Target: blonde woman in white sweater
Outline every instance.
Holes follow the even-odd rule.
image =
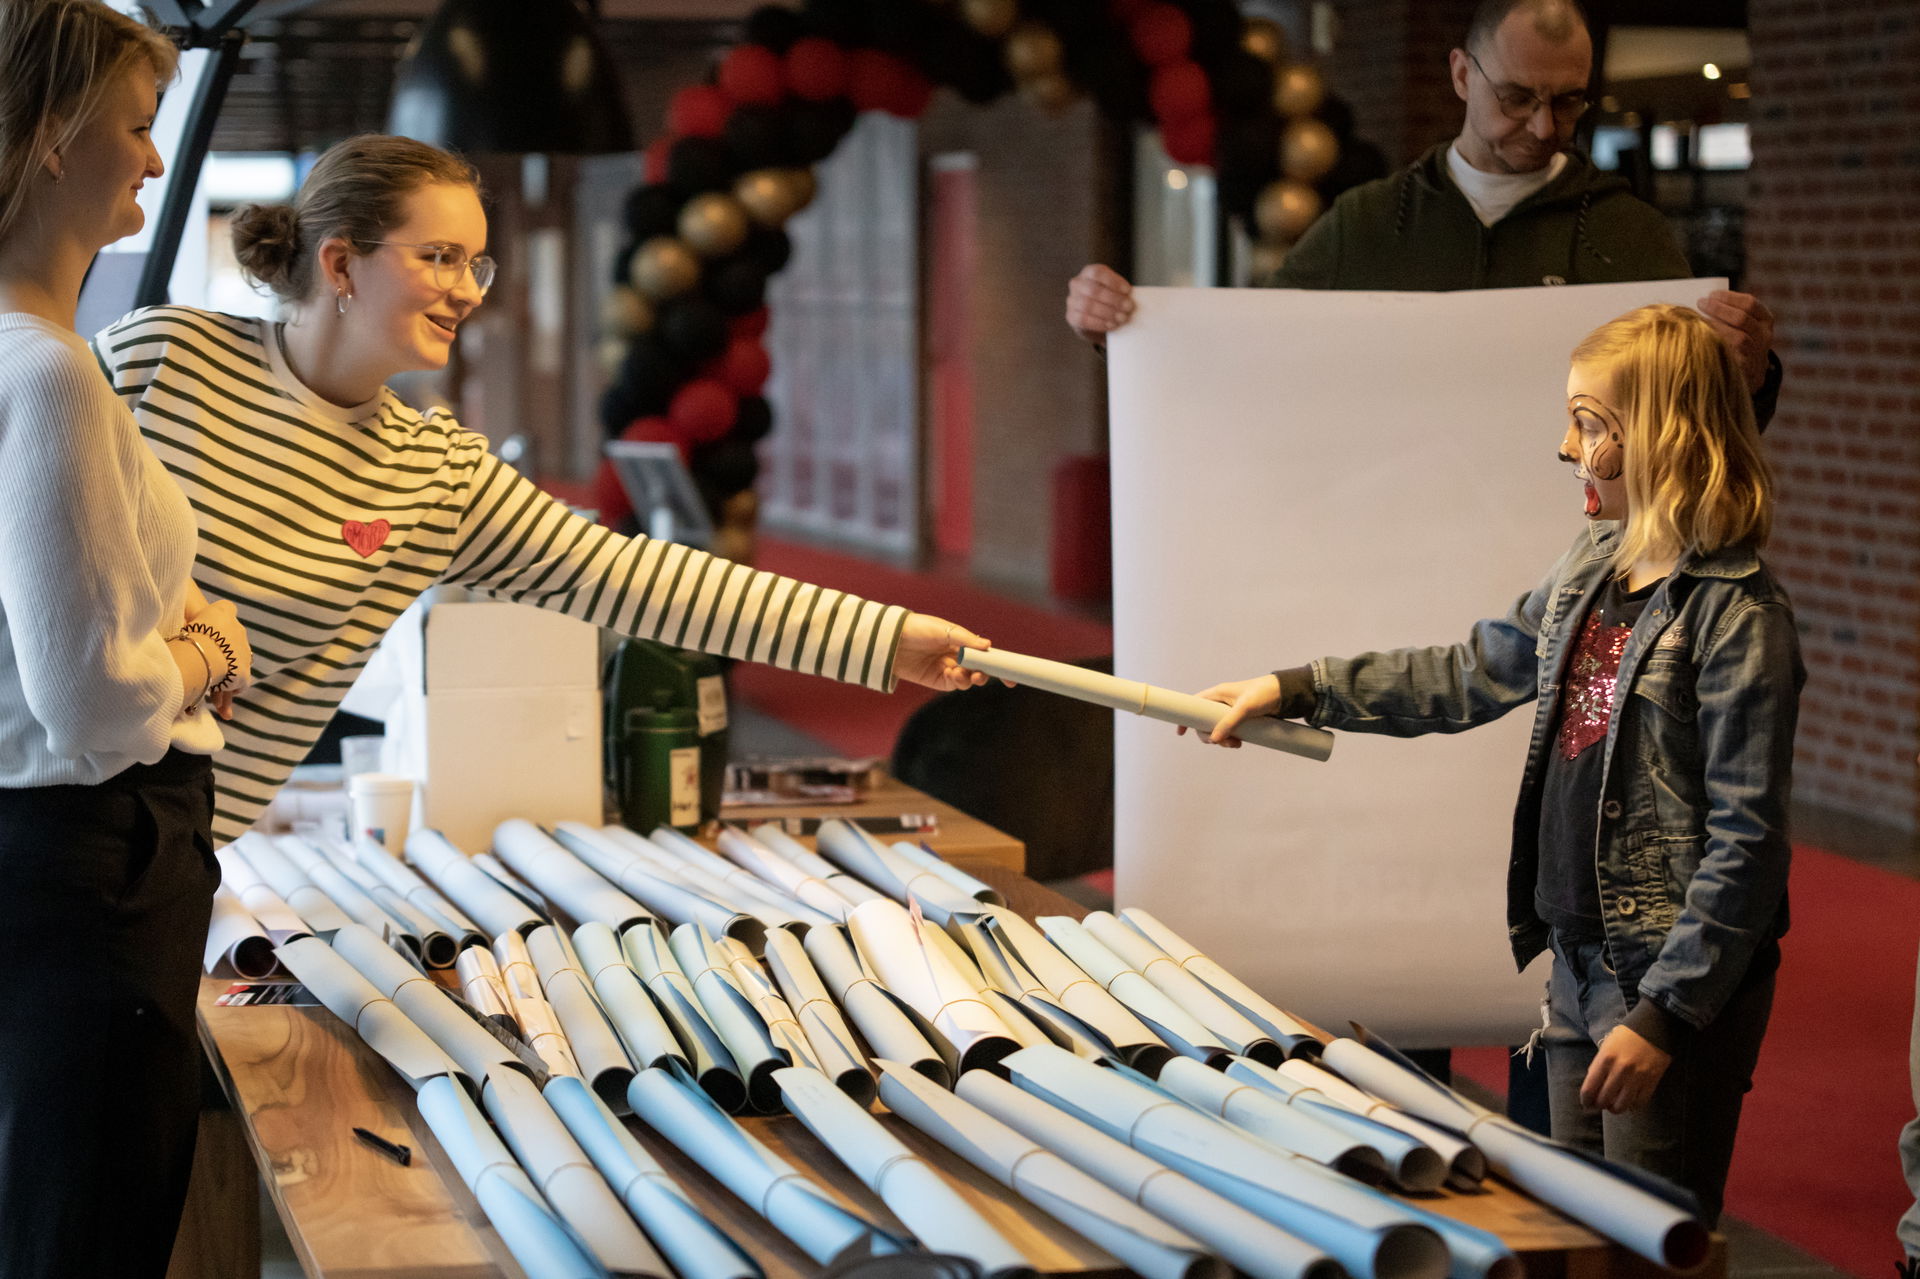
[[[197,542],[192,512],[72,326],[81,285],[96,251],[142,226],[136,191],[162,167],[149,138],[159,83],[174,70],[174,49],[156,33],[92,0],[0,0],[0,1009],[0,1277],[164,1275],[190,1166],[197,1113],[197,1056],[193,1012],[199,953],[218,872],[211,855],[212,754],[224,744],[219,721],[249,677],[250,650],[231,603],[208,604],[189,580]]]

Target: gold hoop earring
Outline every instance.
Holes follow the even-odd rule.
[[[337,290],[336,303],[337,314],[345,315],[353,298],[353,294],[342,288]]]

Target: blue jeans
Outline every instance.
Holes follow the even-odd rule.
[[[1908,1256],[1920,1258],[1920,1117],[1904,1126],[1899,1139],[1899,1152],[1907,1184],[1916,1196],[1916,1203],[1908,1208],[1898,1223],[1897,1234]],[[1917,1112],[1920,1112],[1920,974],[1917,974],[1915,1015],[1910,1040],[1910,1082]]]
[[[1557,1140],[1648,1170],[1694,1193],[1709,1225],[1718,1221],[1739,1118],[1771,1011],[1778,946],[1763,946],[1746,976],[1714,1020],[1682,1042],[1646,1106],[1624,1115],[1586,1110],[1578,1096],[1600,1041],[1626,1018],[1627,1005],[1602,941],[1572,942],[1555,937],[1548,989],[1548,1022],[1542,1041],[1546,1050],[1552,1135]]]

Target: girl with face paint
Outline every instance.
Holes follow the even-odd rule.
[[[1545,1043],[1553,1136],[1663,1176],[1695,1193],[1709,1222],[1718,1216],[1740,1110],[1766,1025],[1787,915],[1788,805],[1799,689],[1804,681],[1790,601],[1757,555],[1771,528],[1772,491],[1741,369],[1703,317],[1687,308],[1651,305],[1600,327],[1574,350],[1560,453],[1581,485],[1584,525],[1542,582],[1460,644],[1332,658],[1203,691],[1231,708],[1209,740],[1237,747],[1232,729],[1250,714],[1300,717],[1317,726],[1402,736],[1461,731],[1537,701],[1509,860],[1508,925],[1517,964],[1552,950]]]

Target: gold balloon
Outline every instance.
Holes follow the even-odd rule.
[[[650,331],[654,320],[653,310],[648,300],[632,287],[621,285],[614,288],[604,301],[601,313],[601,327],[609,335],[623,340]]]
[[[1321,105],[1326,95],[1325,80],[1318,69],[1308,64],[1292,64],[1281,68],[1275,78],[1274,109],[1285,117],[1300,117],[1309,115]]]
[[[609,335],[603,337],[596,343],[595,352],[598,364],[609,380],[617,376],[630,346],[627,338]]]
[[[1245,20],[1241,40],[1241,48],[1270,64],[1279,64],[1285,60],[1288,48],[1288,41],[1284,29],[1273,20],[1261,17],[1252,17]]]
[[[677,224],[680,237],[697,253],[707,258],[723,257],[737,250],[747,237],[750,227],[748,211],[737,200],[726,194],[710,192],[694,197],[682,209]]]
[[[802,210],[812,203],[817,193],[818,187],[817,179],[812,169],[801,167],[782,170],[783,180],[787,183],[788,196],[795,212]]]
[[[1307,183],[1316,182],[1330,171],[1338,160],[1340,141],[1331,129],[1317,118],[1295,119],[1287,125],[1282,135],[1280,150],[1281,167],[1285,176]]]
[[[711,552],[720,559],[739,564],[751,564],[756,550],[756,534],[753,526],[723,525],[715,530],[711,540]]]
[[[1059,73],[1055,72],[1029,78],[1020,84],[1020,90],[1033,104],[1049,114],[1061,112],[1075,100],[1076,91],[1072,83]]]
[[[751,529],[757,520],[759,501],[756,493],[750,488],[736,493],[725,499],[721,506],[720,521],[723,526],[737,526]]]
[[[792,185],[787,179],[785,170],[771,168],[755,170],[742,175],[734,183],[734,197],[754,221],[764,226],[778,228],[797,210],[792,201]]]
[[[1254,244],[1249,255],[1248,268],[1249,282],[1256,284],[1266,281],[1281,269],[1288,254],[1290,245],[1260,240]]]
[[[1024,82],[1045,75],[1058,74],[1062,66],[1063,48],[1060,38],[1050,27],[1038,22],[1028,21],[1020,24],[1007,39],[1004,52],[1006,65],[1016,81]]]
[[[664,301],[688,291],[697,283],[700,273],[699,259],[681,240],[670,236],[656,236],[643,243],[635,252],[630,263],[630,272],[635,287],[646,297],[656,302]]]
[[[961,14],[965,22],[976,31],[985,36],[996,39],[1006,35],[1014,26],[1018,18],[1017,0],[962,0]]]
[[[1264,239],[1290,243],[1301,236],[1322,210],[1322,202],[1317,192],[1305,183],[1289,179],[1282,179],[1269,184],[1260,192],[1256,206],[1256,223]]]

